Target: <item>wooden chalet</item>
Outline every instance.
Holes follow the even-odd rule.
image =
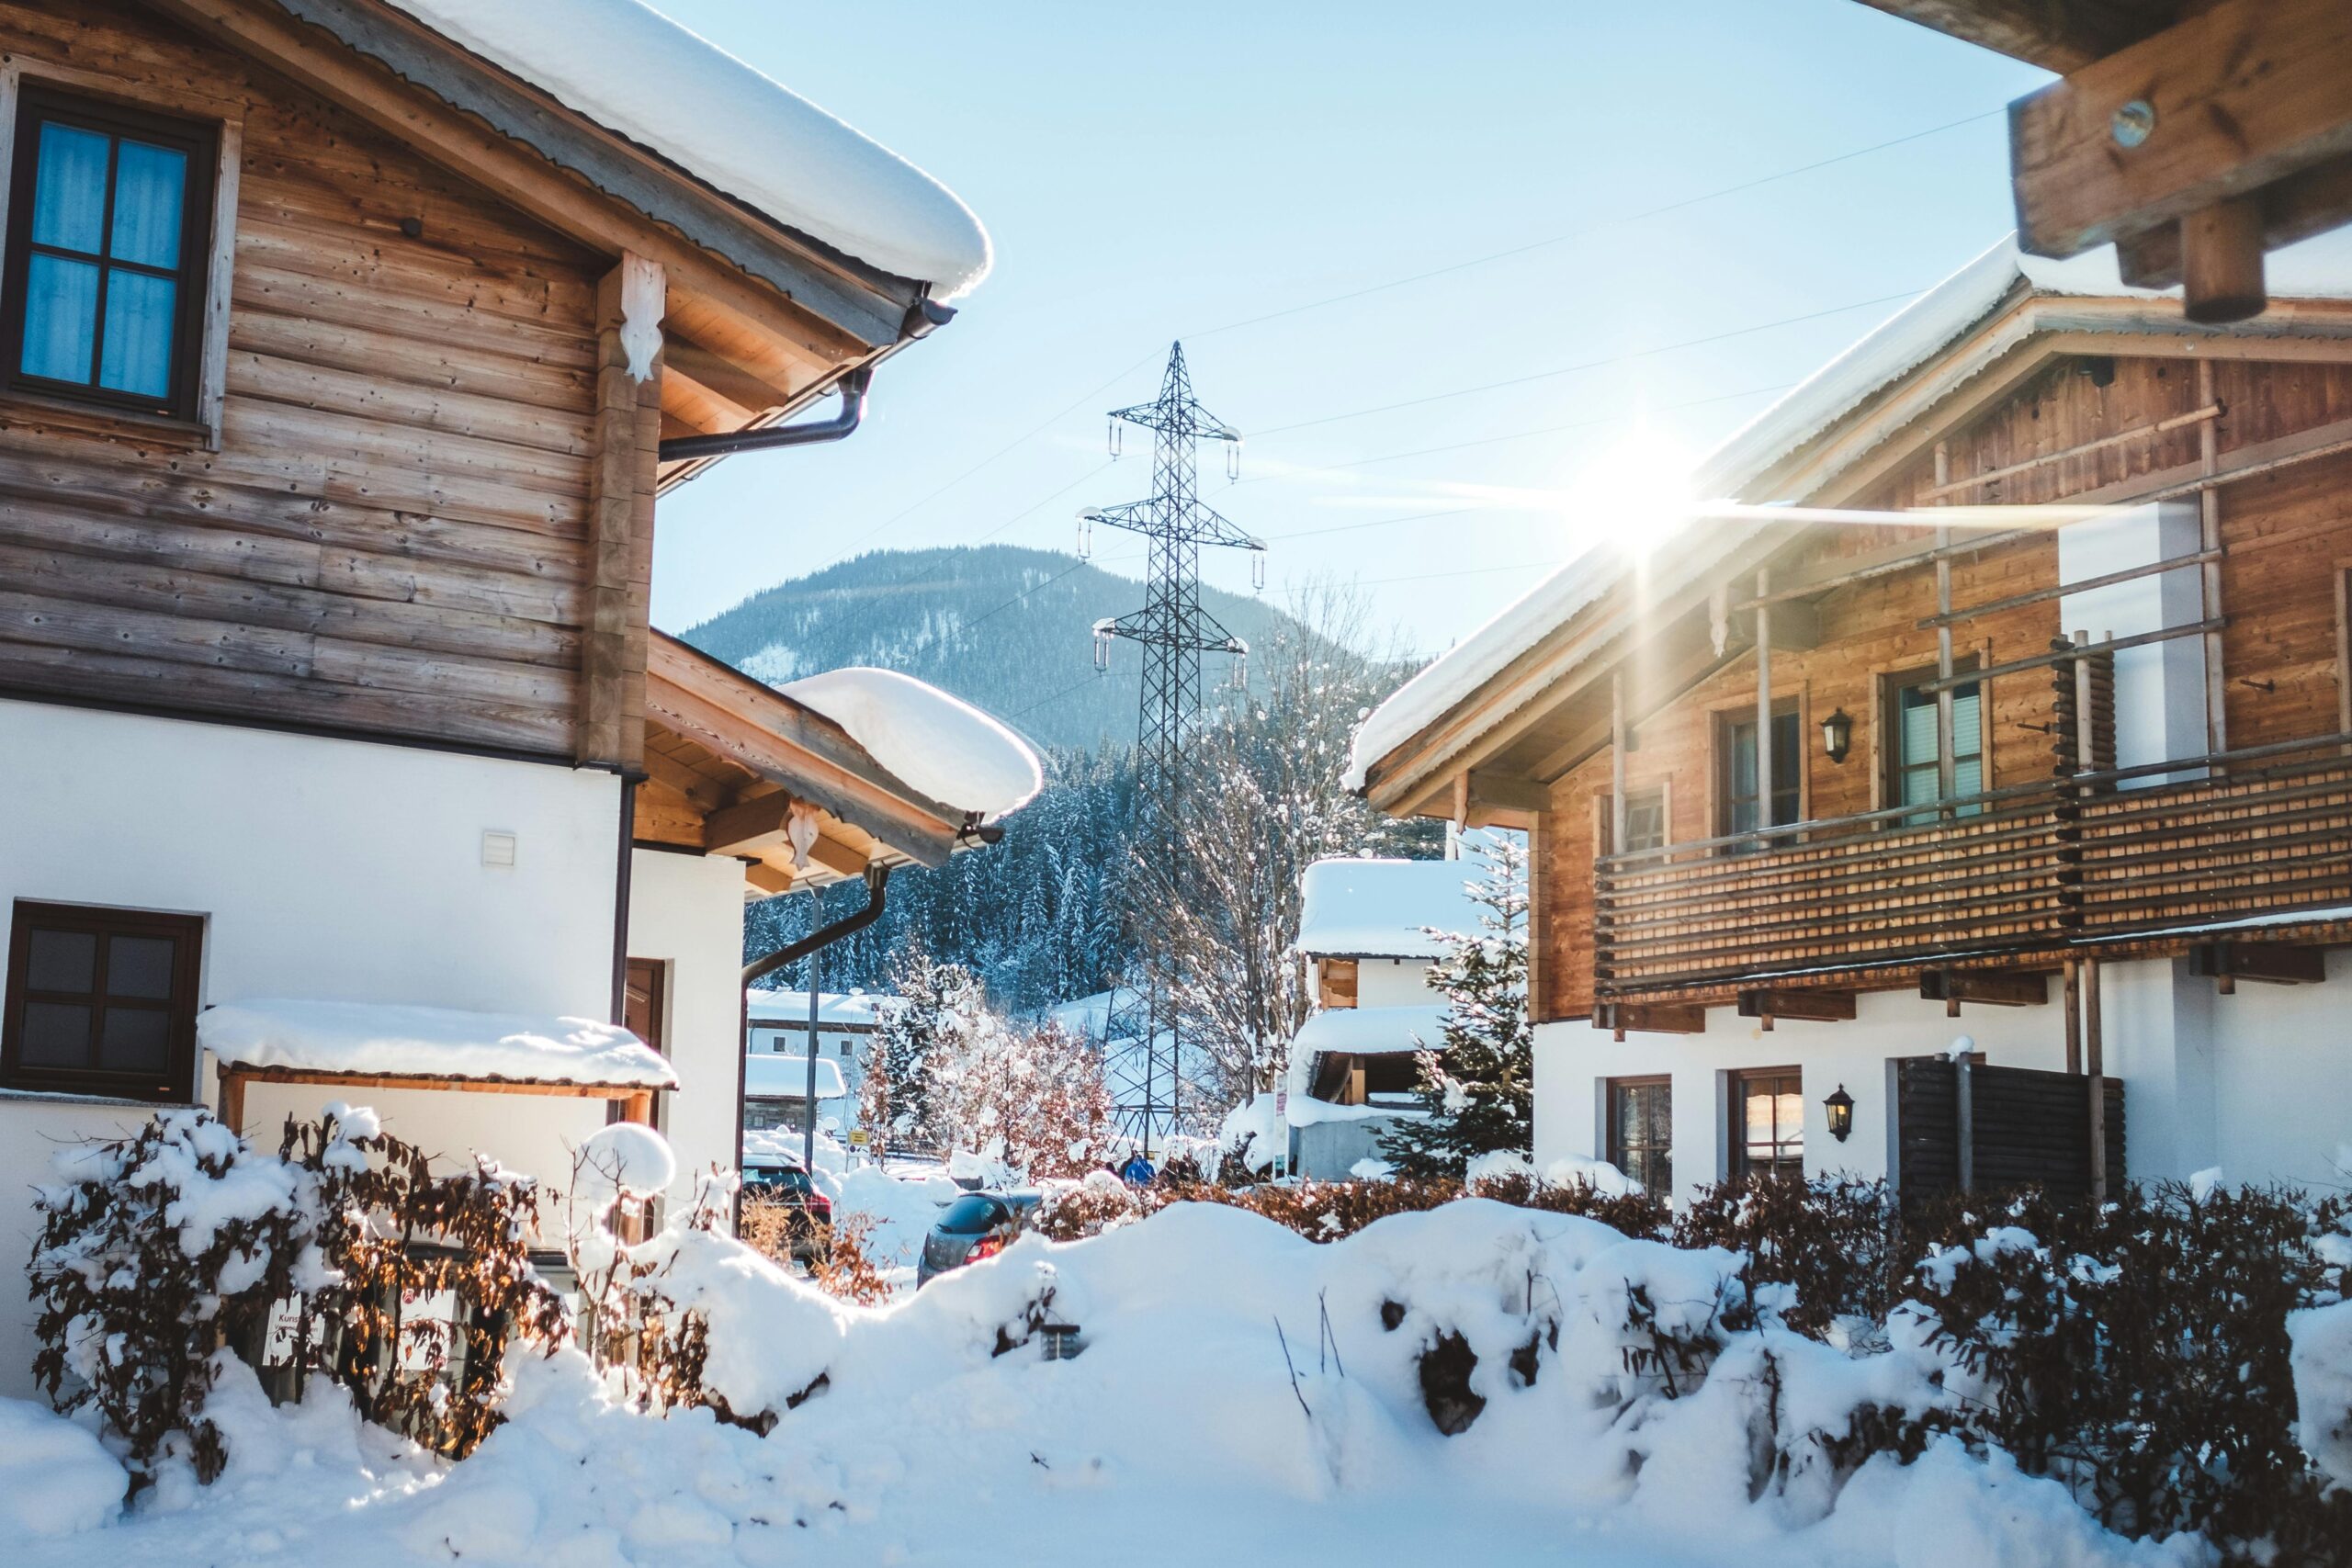
[[[0,1241],[25,1254],[34,1221],[25,1200],[61,1143],[119,1135],[160,1106],[210,1102],[251,1130],[339,1098],[372,1101],[391,1131],[458,1159],[474,1149],[554,1181],[610,1106],[662,1124],[689,1171],[734,1158],[740,1134],[744,899],[945,856],[989,838],[1006,802],[932,799],[847,725],[651,632],[647,604],[659,497],[722,457],[792,468],[785,447],[851,435],[890,357],[937,329],[989,266],[988,237],[956,197],[907,163],[642,6],[568,0],[560,28],[537,0],[0,0],[0,910],[8,918],[0,1052]],[[23,1292],[0,1293],[0,1394],[27,1393],[28,1317]]]
[[[2352,927],[2352,247],[2331,239],[2275,256],[2269,310],[2235,326],[2185,323],[2177,299],[2126,287],[2098,258],[2052,265],[2002,245],[1844,355],[1734,439],[1697,475],[1698,493],[1732,496],[1646,560],[1604,552],[1584,558],[1442,659],[1369,721],[1356,752],[1367,795],[1384,810],[1524,829],[1532,836],[1533,1006],[1539,1020],[1539,1149],[1655,1168],[1661,1136],[1679,1145],[1669,1187],[1757,1168],[1903,1170],[1905,1138],[1890,1058],[1945,1055],[1961,1028],[1995,1068],[2118,1077],[2134,1112],[2129,1169],[2181,1176],[2218,1161],[2245,1174],[2321,1181],[2341,1130],[2296,1097],[2352,1094],[2352,1069],[2310,998]],[[2103,1179],[2109,1095],[2077,1079],[2046,1141],[2063,1172],[2028,1162],[2017,1178]],[[1868,1144],[1836,1137],[1833,1083]]]

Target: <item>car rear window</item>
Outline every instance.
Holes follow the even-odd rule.
[[[751,1185],[804,1194],[810,1190],[810,1181],[806,1172],[800,1169],[770,1168],[765,1169],[755,1168],[748,1173]]]
[[[955,1233],[975,1233],[984,1231],[1001,1222],[1007,1213],[1001,1204],[993,1199],[976,1194],[967,1194],[957,1199],[946,1208],[938,1223],[939,1228]]]

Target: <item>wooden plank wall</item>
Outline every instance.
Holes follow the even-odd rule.
[[[2352,454],[2314,460],[2229,485],[2222,492],[2228,734],[2233,748],[2335,732],[2339,711],[2337,576],[2352,565]],[[1917,623],[1935,611],[1933,570],[1925,567],[1833,589],[1819,601],[1820,645],[1773,653],[1774,694],[1799,703],[1804,750],[1804,817],[1822,818],[1883,807],[1881,678],[1935,663],[1935,634]],[[2123,358],[2102,389],[2079,361],[2062,360],[1948,442],[1949,471],[1957,479],[2080,445],[2200,407],[2193,361]],[[1587,1017],[1592,1010],[1593,852],[1611,773],[1607,748],[1554,784],[1544,840],[1546,897],[1539,933],[1540,1017]],[[1721,831],[1713,761],[1715,714],[1753,717],[1756,666],[1752,653],[1738,658],[1641,728],[1626,765],[1631,792],[1668,782],[1673,840],[1701,840]],[[2219,455],[2352,416],[2352,369],[2330,364],[2215,363],[2213,393],[2228,411],[2216,423]],[[2198,460],[2199,434],[2194,425],[2038,468],[1959,501],[2048,502]],[[2031,727],[2051,721],[2052,676],[2039,669],[1994,680],[1988,705],[1989,788],[2050,776],[2052,740]],[[1954,604],[1962,609],[2056,582],[2055,541],[2033,538],[1958,559],[1953,570]],[[2063,629],[2054,599],[1973,620],[1955,628],[1955,652],[1990,664],[2042,652]],[[1867,506],[1923,504],[1935,479],[1933,452],[1923,448]],[[1855,720],[1852,754],[1831,765],[1820,748],[1818,720],[1840,706]],[[1893,541],[1893,531],[1856,529],[1816,545],[1807,558],[1867,552]]]
[[[596,280],[609,266],[433,167],[336,108],[119,0],[49,8],[0,0],[0,48],[15,58],[119,76],[127,94],[162,107],[188,93],[243,105],[242,162],[221,449],[182,435],[128,431],[0,397],[0,688],[366,734],[432,739],[571,760],[578,727],[594,390]]]

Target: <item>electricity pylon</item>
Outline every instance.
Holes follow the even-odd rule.
[[[1146,601],[1141,610],[1094,624],[1096,668],[1107,669],[1110,645],[1121,637],[1141,645],[1144,660],[1137,748],[1144,821],[1136,842],[1142,866],[1167,899],[1181,902],[1189,891],[1184,843],[1197,790],[1187,767],[1184,742],[1202,704],[1202,654],[1217,651],[1246,659],[1247,646],[1202,606],[1199,558],[1203,545],[1259,551],[1253,579],[1262,586],[1264,545],[1198,501],[1196,479],[1197,445],[1204,440],[1225,442],[1237,457],[1241,435],[1197,402],[1180,343],[1172,345],[1160,393],[1154,401],[1111,412],[1114,457],[1120,422],[1155,431],[1154,493],[1146,499],[1082,512],[1081,556],[1095,523],[1141,535],[1149,542]],[[1174,1131],[1182,1107],[1181,1046],[1171,983],[1181,979],[1165,953],[1150,964],[1139,997],[1126,1010],[1127,1054],[1114,1060],[1114,1096],[1123,1125],[1149,1156],[1155,1137]],[[1123,1023],[1115,1012],[1107,1033],[1117,1040]],[[1155,937],[1148,930],[1140,935],[1148,953]]]

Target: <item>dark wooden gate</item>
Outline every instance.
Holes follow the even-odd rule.
[[[2057,1071],[1960,1064],[1936,1056],[1894,1059],[1891,1062],[1896,1158],[1893,1178],[1905,1202],[1958,1190],[1985,1191],[2036,1185],[2056,1197],[2087,1199],[2091,1190],[2091,1156],[2086,1079]],[[2120,1182],[2126,1168],[2123,1086],[2120,1079],[2103,1078],[2106,1163],[2110,1187]]]

